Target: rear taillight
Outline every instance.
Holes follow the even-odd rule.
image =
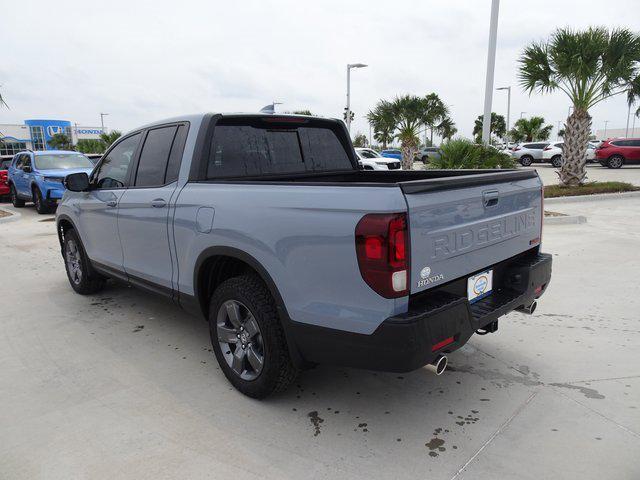
[[[611,145],[607,143],[602,143],[597,149],[599,150],[607,148]]]
[[[552,147],[550,146],[548,146],[543,149],[544,151],[548,151],[552,149]]]
[[[522,148],[518,146],[514,148],[513,151],[517,151],[521,149]]]
[[[394,298],[408,295],[409,266],[409,243],[406,213],[398,213],[396,214],[367,214],[358,223],[355,230],[356,253],[361,274],[366,283],[377,293],[386,298]]]

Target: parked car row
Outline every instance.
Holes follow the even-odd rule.
[[[394,157],[386,157],[371,148],[355,148],[356,153],[360,166],[365,170],[394,170],[401,169],[401,160],[399,160]]]

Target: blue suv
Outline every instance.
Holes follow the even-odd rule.
[[[65,189],[63,182],[68,174],[84,172],[90,174],[93,168],[93,164],[87,157],[80,153],[71,151],[61,151],[49,150],[47,151],[24,151],[15,155],[8,170],[8,180],[12,204],[18,208],[23,207],[27,201],[32,201],[35,205],[37,211],[41,214],[52,212],[63,195]]]

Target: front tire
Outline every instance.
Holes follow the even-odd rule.
[[[423,163],[423,164],[427,165],[429,162],[429,157],[427,155],[423,155],[425,156],[422,156],[421,160]]]
[[[614,155],[608,159],[607,163],[607,167],[613,169],[617,169],[621,168],[624,163],[624,159],[625,158],[620,155]]]
[[[101,290],[105,284],[105,279],[94,272],[84,249],[75,230],[69,229],[64,233],[63,252],[65,267],[69,281],[73,289],[78,293],[84,295],[94,294]]]
[[[12,204],[15,208],[21,208],[25,206],[25,201],[19,198],[17,194],[17,192],[14,185],[10,183],[10,196]]]
[[[248,274],[225,280],[215,291],[210,300],[209,315],[209,323],[212,346],[221,369],[231,384],[240,392],[250,397],[260,399],[286,389],[296,377],[298,372],[292,363],[286,343],[284,331],[273,298],[263,281],[256,274]]]
[[[35,206],[36,210],[39,214],[46,214],[51,213],[52,209],[50,205],[43,199],[42,194],[39,188],[35,187],[33,190],[33,202]]]
[[[553,166],[553,167],[558,168],[562,167],[563,163],[563,161],[561,155],[556,155],[552,157],[551,162]]]
[[[527,167],[532,165],[533,161],[533,157],[532,157],[529,155],[525,155],[519,159],[522,166]]]

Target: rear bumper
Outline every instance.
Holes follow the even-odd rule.
[[[494,293],[471,305],[465,296],[455,294],[446,286],[419,296],[415,301],[410,301],[409,311],[404,314],[388,318],[370,335],[365,335],[291,322],[291,335],[302,358],[308,361],[392,372],[405,372],[414,370],[432,362],[439,354],[452,352],[463,346],[475,331],[497,321],[499,317],[522,306],[529,305],[544,292],[550,280],[552,260],[550,255],[537,253],[509,260],[493,266],[499,281],[494,283]],[[452,342],[438,349],[438,344],[452,338]]]

